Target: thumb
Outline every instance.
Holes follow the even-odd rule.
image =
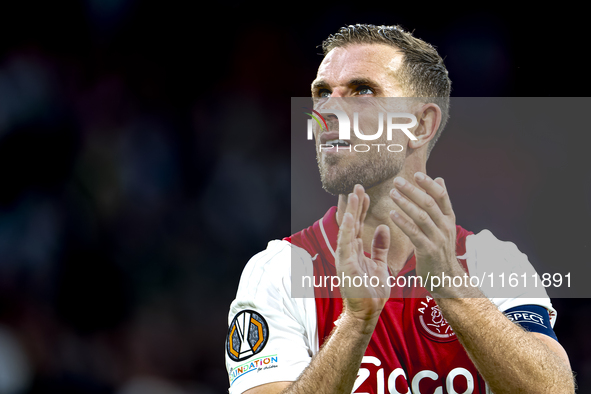
[[[372,242],[371,255],[372,260],[379,264],[387,264],[387,256],[390,245],[390,231],[387,225],[382,224],[376,228]]]

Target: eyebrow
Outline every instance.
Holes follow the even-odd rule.
[[[378,88],[379,84],[373,80],[368,78],[355,78],[348,81],[347,86],[361,86],[365,85]],[[325,81],[323,80],[313,81],[312,90],[327,89],[331,86]]]
[[[312,85],[312,90],[318,90],[323,88],[327,88],[329,87],[328,83],[323,80],[317,80],[319,81],[314,81]]]
[[[378,85],[374,80],[367,78],[357,78],[349,81],[348,85],[353,86],[367,85],[370,86],[377,87]]]

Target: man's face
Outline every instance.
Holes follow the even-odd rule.
[[[385,109],[384,104],[388,102],[384,97],[404,97],[402,87],[394,76],[402,63],[403,55],[393,47],[381,44],[357,44],[333,49],[324,59],[319,67],[316,79],[312,84],[312,92],[316,109],[339,109],[347,112],[353,129],[353,112],[359,112],[359,128],[366,134],[374,134],[377,129],[378,112],[409,112],[402,110]],[[351,129],[350,145],[366,144],[372,147],[368,152],[356,152],[352,149],[319,149],[319,145],[338,138],[338,123],[335,116],[325,115],[328,125],[328,132],[315,128],[317,157],[323,188],[332,194],[347,194],[353,191],[354,184],[360,183],[367,189],[396,176],[403,168],[408,138],[395,133],[392,140],[387,141],[385,129],[380,139],[372,141],[359,140]],[[390,152],[383,146],[379,149],[371,144],[400,144],[404,146],[404,150],[400,152]]]

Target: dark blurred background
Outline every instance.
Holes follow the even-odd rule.
[[[589,38],[583,13],[572,9],[519,12],[490,6],[452,9],[439,5],[395,4],[364,9],[357,3],[260,5],[244,1],[201,3],[128,0],[4,1],[0,7],[0,393],[49,393],[188,394],[225,392],[228,386],[223,354],[229,304],[233,300],[243,266],[252,255],[265,248],[268,241],[290,235],[290,97],[306,97],[320,60],[318,44],[342,25],[358,23],[399,24],[438,48],[448,67],[455,97],[587,96],[591,86],[588,73]],[[455,141],[452,129],[441,139],[467,165],[447,164],[445,152],[435,150],[429,168],[444,166],[435,174],[448,178],[465,195],[479,189],[478,199],[458,198],[457,217],[516,242],[525,253],[544,258],[558,258],[570,247],[587,248],[590,193],[588,110],[566,115],[581,118],[579,130],[557,130],[559,154],[551,141],[542,167],[519,154],[519,147],[538,138],[526,125],[512,153],[497,154],[492,138]],[[591,303],[586,299],[558,299],[553,302],[559,312],[556,333],[569,353],[583,393],[589,392],[591,368]],[[499,167],[493,161],[481,174],[472,162],[486,154],[506,158]],[[560,189],[563,201],[542,199],[546,188]],[[561,218],[561,228],[549,227],[543,219],[549,215]],[[532,178],[541,192],[519,191]],[[507,215],[497,214],[505,203],[512,207]],[[566,182],[562,174],[580,174]],[[579,263],[590,263],[585,253]]]

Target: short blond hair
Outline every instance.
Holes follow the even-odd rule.
[[[351,44],[385,44],[393,46],[402,52],[404,56],[402,66],[396,76],[401,82],[406,94],[413,97],[428,97],[433,99],[429,101],[438,105],[442,113],[441,123],[434,138],[430,142],[427,149],[427,155],[429,155],[445,126],[449,117],[449,100],[451,88],[451,81],[448,76],[448,72],[441,57],[433,46],[405,31],[399,26],[379,26],[364,24],[357,24],[340,28],[338,32],[329,36],[321,45],[325,56],[333,49],[339,47],[344,47]]]

